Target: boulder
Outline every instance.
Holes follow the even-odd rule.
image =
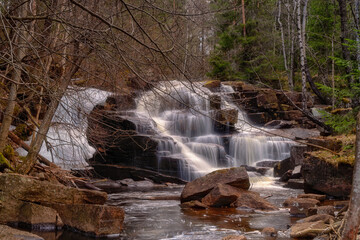
[[[323,221],[324,223],[328,224],[335,219],[334,218],[334,217],[330,215],[326,214],[320,214],[316,215],[313,215],[302,219],[297,221],[298,223],[311,222]]]
[[[304,180],[302,179],[289,179],[286,185],[285,186],[285,187],[295,189],[303,189],[304,187]]]
[[[203,87],[207,88],[212,91],[216,91],[219,90],[219,89],[221,85],[221,81],[219,80],[210,80],[206,81],[203,85]]]
[[[300,165],[301,165],[304,159],[304,153],[308,151],[308,146],[304,145],[295,145],[290,147],[290,156],[291,160],[294,164],[295,166]]]
[[[121,233],[123,228],[124,214],[124,209],[114,206],[101,205],[87,204],[50,204],[51,208],[55,209],[63,220],[65,225],[69,226],[77,230],[97,237],[108,236],[115,236]]]
[[[218,184],[202,199],[202,203],[208,206],[213,207],[221,207],[230,206],[230,204],[236,201],[238,197],[239,193],[239,189],[226,184]]]
[[[324,214],[328,215],[335,216],[335,210],[333,206],[316,206],[318,207],[313,207],[309,208],[307,212],[307,216],[310,216],[318,214]]]
[[[249,177],[245,168],[241,167],[237,168],[222,169],[215,171],[186,184],[182,192],[181,197],[181,202],[185,202],[193,200],[200,200],[210,192],[218,183],[227,184],[234,187],[244,189],[248,189],[250,186]]]
[[[273,211],[278,210],[278,208],[260,196],[260,194],[255,192],[244,190],[239,190],[238,197],[236,201],[231,205],[233,205],[237,207],[242,207],[254,209],[259,210],[269,211]]]
[[[293,170],[289,170],[283,174],[279,180],[281,182],[286,182],[291,178]]]
[[[284,207],[289,208],[290,208],[290,214],[294,216],[305,216],[309,208],[317,206],[320,202],[319,201],[315,199],[305,198],[288,198],[283,204]]]
[[[284,175],[288,170],[293,170],[295,166],[295,165],[291,160],[290,158],[286,158],[278,163],[274,166],[274,177],[280,177]]]
[[[40,181],[27,176],[16,174],[0,174],[0,190],[6,193],[19,200],[38,203],[51,203],[74,204],[82,204],[86,203],[97,204],[104,204],[107,199],[107,194],[104,192],[66,187],[62,185],[58,184],[53,184],[46,181]]]
[[[302,178],[301,171],[301,165],[297,165],[299,166],[295,166],[294,170],[292,172],[292,176],[291,174],[290,179],[298,179]]]
[[[257,97],[257,105],[259,108],[270,109],[279,109],[278,101],[275,90],[269,89],[261,89],[258,94]]]
[[[41,237],[32,233],[31,233],[24,231],[19,230],[5,225],[0,225],[0,239],[9,240],[43,240],[45,239]]]
[[[224,237],[220,240],[247,240],[247,238],[243,235],[230,235],[228,236]]]
[[[304,188],[305,192],[313,192],[318,193],[318,192],[337,197],[346,197],[351,193],[352,178],[353,166],[349,164],[345,163],[341,163],[335,164],[327,161],[321,156],[320,152],[305,153],[306,158],[304,160],[301,171],[305,182]]]
[[[329,233],[331,230],[331,226],[330,228],[328,224],[326,224],[322,221],[318,221],[314,222],[310,222],[298,223],[292,226],[290,236],[293,238],[313,238],[317,236],[317,235]]]
[[[276,129],[278,129],[291,128],[297,125],[297,122],[295,121],[276,120],[272,120],[272,121],[266,123],[265,126],[266,127]]]
[[[215,131],[222,132],[226,132],[230,129],[231,130],[233,129],[238,120],[238,110],[236,109],[222,109],[220,110],[215,110],[212,114],[212,118],[214,121],[214,125]]]
[[[296,197],[301,198],[308,198],[315,199],[319,201],[325,201],[326,199],[326,195],[316,194],[300,194]]]

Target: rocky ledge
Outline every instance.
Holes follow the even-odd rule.
[[[98,237],[119,235],[123,229],[124,213],[123,209],[118,207],[103,205],[107,200],[107,194],[103,192],[90,190],[72,188],[59,184],[55,184],[45,181],[41,181],[29,176],[14,174],[6,174],[0,174],[0,224],[6,224],[27,229],[46,230],[55,230],[63,227],[67,227],[92,236]]]

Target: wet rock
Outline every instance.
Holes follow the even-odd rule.
[[[289,179],[286,185],[284,186],[286,187],[294,189],[304,189],[304,180],[302,179]]]
[[[325,234],[331,231],[331,229],[328,224],[326,224],[322,221],[315,221],[317,222],[312,222],[298,223],[292,226],[290,236],[293,238],[313,238],[321,234]]]
[[[29,232],[23,231],[4,225],[0,225],[0,239],[9,240],[44,240],[43,238],[39,236]]]
[[[292,174],[290,178],[291,179],[298,179],[302,178],[301,169],[301,165],[297,165],[299,166],[295,166],[294,171],[293,169]]]
[[[260,125],[264,125],[264,124],[272,119],[270,115],[268,113],[264,112],[260,112],[256,113],[248,113],[248,117],[250,121],[256,124]]]
[[[98,188],[103,190],[104,191],[108,193],[110,193],[117,189],[119,189],[124,186],[120,183],[116,182],[112,180],[99,180],[101,181],[94,182],[93,185]]]
[[[261,231],[261,233],[262,235],[265,240],[274,240],[277,238],[277,234],[278,235],[276,230],[274,229],[276,228],[271,227],[267,227],[265,228]]]
[[[210,109],[213,110],[220,110],[221,108],[221,96],[219,95],[213,94],[215,95],[211,95],[209,98],[210,104]]]
[[[334,220],[334,217],[330,215],[326,214],[319,214],[317,215],[313,215],[302,219],[297,221],[298,223],[311,222],[323,221],[324,223],[329,224]]]
[[[297,122],[295,121],[276,120],[272,120],[272,121],[266,123],[265,126],[265,127],[277,129],[291,128],[297,125]]]
[[[274,166],[274,177],[280,177],[285,174],[288,170],[293,170],[295,166],[295,165],[291,160],[290,158],[286,158],[278,163]]]
[[[183,208],[193,208],[204,209],[208,208],[208,206],[197,200],[192,200],[194,201],[185,202],[180,204],[180,207]]]
[[[306,216],[307,211],[309,208],[317,206],[320,202],[318,201],[319,200],[307,198],[309,199],[303,198],[288,198],[283,204],[284,207],[290,208],[290,214],[294,216]]]
[[[51,208],[55,209],[63,220],[65,225],[69,226],[77,230],[97,237],[106,236],[112,235],[113,236],[120,234],[123,228],[124,214],[124,210],[121,208],[113,206],[102,205],[84,204],[51,204]]]
[[[216,110],[212,113],[212,117],[214,120],[214,127],[215,131],[220,132],[226,132],[233,129],[238,120],[238,110],[236,109],[222,109],[220,110]]]
[[[259,210],[270,211],[278,210],[278,208],[263,198],[258,193],[250,191],[244,190],[239,190],[237,200],[231,205],[233,205],[237,207],[242,207]]]
[[[328,162],[320,156],[316,155],[316,151],[315,153],[305,153],[306,158],[304,160],[302,167],[302,174],[305,181],[305,192],[313,192],[318,193],[318,192],[337,197],[346,197],[351,193],[352,177],[353,168],[350,164],[342,163],[338,163],[337,165]]]
[[[218,184],[202,199],[202,203],[208,206],[213,207],[223,207],[230,206],[230,204],[237,200],[239,193],[238,194],[238,189],[226,184]]]
[[[52,203],[75,204],[89,203],[96,204],[104,204],[107,199],[107,194],[103,192],[72,188],[63,186],[63,185],[54,184],[44,181],[40,181],[27,176],[16,174],[0,174],[0,190],[12,196],[17,199],[24,201],[40,203]]]
[[[307,212],[307,216],[310,216],[318,214],[324,214],[328,215],[335,216],[335,210],[333,206],[316,206],[318,207],[313,207],[309,208]]]
[[[225,237],[224,237],[220,240],[247,240],[247,238],[245,236],[241,235],[230,235]]]
[[[290,178],[292,175],[293,170],[289,170],[283,174],[279,180],[279,181],[283,182],[287,182]]]
[[[181,202],[185,202],[193,200],[200,200],[210,192],[218,183],[227,184],[234,187],[244,189],[248,189],[250,186],[249,177],[245,168],[240,167],[238,168],[232,168],[219,170],[215,171],[186,184],[182,192],[181,197]]]
[[[256,167],[245,165],[241,165],[241,167],[243,167],[247,170],[245,171],[251,172],[255,172],[260,174],[261,175],[265,175],[269,169],[270,168],[264,167]]]
[[[162,183],[170,183],[183,184],[187,183],[187,182],[176,177],[168,176],[154,171],[132,167],[128,167],[116,165],[102,164],[93,164],[92,166],[97,174],[106,178],[111,178],[109,179],[116,180],[131,179],[137,181],[142,181],[148,179],[152,180],[155,183],[161,184]],[[123,185],[124,184],[128,185],[124,181]]]
[[[256,166],[259,167],[273,168],[276,164],[280,162],[279,160],[266,160],[264,161],[260,161],[256,163]]]
[[[317,201],[322,201],[326,200],[326,195],[316,194],[300,194],[296,197],[301,198],[309,198],[319,200]]]

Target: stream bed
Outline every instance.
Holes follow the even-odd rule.
[[[109,194],[109,199],[108,204],[123,207],[126,213],[125,218],[124,231],[121,236],[112,239],[121,240],[119,239],[160,240],[175,240],[179,239],[184,240],[219,240],[223,237],[229,235],[234,235],[245,234],[248,239],[264,239],[261,235],[261,230],[266,227],[274,227],[278,232],[278,239],[291,239],[286,229],[298,219],[290,217],[288,209],[281,208],[277,211],[268,212],[254,211],[247,209],[223,208],[216,208],[200,210],[188,209],[182,209],[179,205],[180,203],[179,199],[183,186],[168,186],[129,187],[121,190],[121,192]],[[279,207],[287,198],[298,195],[304,191],[284,188],[272,178],[266,177],[252,184],[251,190],[258,192],[269,201]],[[56,233],[35,233],[47,240],[79,240],[92,239],[91,237],[85,236],[66,230]]]

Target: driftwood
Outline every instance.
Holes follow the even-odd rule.
[[[13,133],[10,131],[9,130],[8,136],[10,139],[18,145],[25,149],[27,151],[31,150],[30,149],[30,146],[27,144],[17,136]],[[58,166],[54,164],[44,157],[42,155],[38,154],[37,157],[40,162],[48,166],[55,167],[57,167]]]

